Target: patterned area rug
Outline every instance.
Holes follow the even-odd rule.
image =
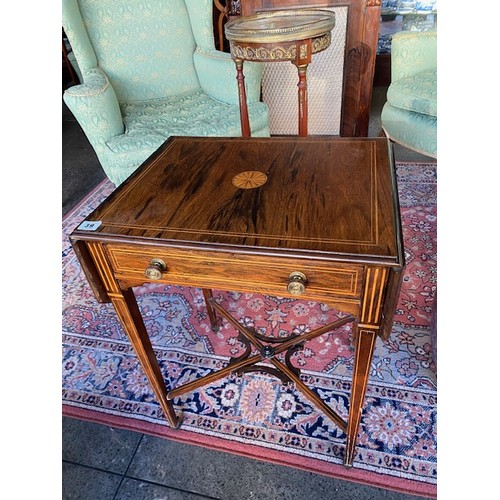
[[[68,241],[68,234],[114,189],[110,181],[104,181],[63,220],[63,411],[66,415],[289,465],[327,475],[428,497],[436,497],[436,367],[430,339],[433,304],[436,288],[436,164],[398,164],[398,181],[407,264],[391,339],[386,342],[378,340],[373,360],[354,465],[350,470],[342,466],[345,435],[299,392],[264,373],[250,373],[221,380],[197,392],[174,399],[174,405],[185,414],[182,428],[177,431],[168,428],[144,374],[111,305],[97,303]],[[243,348],[233,327],[227,324],[216,334],[211,331],[201,290],[184,287],[147,284],[134,290],[168,386],[177,386],[226,365],[229,356],[237,356]],[[244,324],[270,336],[284,336],[314,329],[321,323],[333,321],[343,313],[320,303],[261,295],[214,290],[214,297]],[[292,358],[304,381],[343,417],[347,418],[353,359],[350,346],[351,326],[347,325],[335,333],[325,334],[310,342]]]

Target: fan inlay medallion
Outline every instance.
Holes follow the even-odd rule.
[[[234,177],[232,180],[233,185],[238,188],[245,189],[252,189],[264,185],[267,181],[267,175],[262,172],[258,171],[244,171]]]

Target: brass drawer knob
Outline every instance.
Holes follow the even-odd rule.
[[[162,273],[166,270],[166,266],[165,262],[160,259],[154,258],[150,261],[150,265],[146,268],[145,273],[146,277],[153,280],[158,280],[162,278]]]
[[[300,295],[304,293],[306,289],[305,285],[307,280],[306,276],[302,272],[295,271],[290,274],[288,280],[288,286],[287,288],[288,292],[294,295]]]

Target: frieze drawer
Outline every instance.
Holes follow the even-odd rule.
[[[271,263],[264,255],[242,254],[233,254],[229,252],[221,252],[160,247],[145,247],[137,248],[133,246],[108,244],[107,251],[116,277],[125,285],[134,286],[147,282],[156,282],[204,288],[264,293],[277,296],[302,298],[315,300],[336,299],[343,297],[348,301],[359,296],[362,283],[363,266],[340,264],[334,262],[293,258],[273,258]]]

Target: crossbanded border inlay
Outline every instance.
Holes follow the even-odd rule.
[[[118,223],[104,220],[108,210],[103,210],[101,217],[103,228],[111,228],[143,231],[141,232],[151,231],[156,233],[163,232],[175,232],[185,234],[217,236],[228,238],[250,238],[274,240],[281,240],[310,243],[327,243],[345,245],[353,245],[353,244],[377,247],[379,243],[378,193],[376,179],[378,169],[376,151],[376,144],[373,142],[370,149],[371,165],[370,173],[371,177],[370,187],[370,239],[355,239],[346,240],[321,237],[297,237],[286,235],[232,232],[228,231],[212,231],[204,229],[184,228],[169,226],[157,226],[141,224],[130,224]],[[142,180],[157,163],[163,161],[170,148],[167,148],[162,155],[153,160],[149,166],[136,176],[130,185],[130,189]],[[114,200],[113,206],[126,194],[122,191]],[[307,139],[301,142],[308,142]],[[196,137],[191,139],[195,141]],[[309,141],[313,143],[317,141]]]

